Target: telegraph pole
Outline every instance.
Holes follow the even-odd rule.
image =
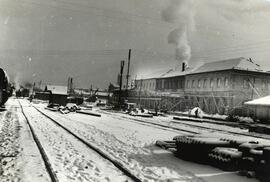
[[[131,53],[131,49],[129,49],[128,56],[128,65],[127,69],[126,82],[126,97],[127,95],[129,81],[129,77],[130,77],[129,73],[130,69],[130,65]]]
[[[140,83],[139,96],[139,107],[141,107],[141,97],[142,83],[142,79],[141,77]]]
[[[121,97],[122,87],[122,83],[123,71],[125,62],[123,59],[120,64],[120,73],[119,88],[119,95],[118,102],[118,106],[121,107]]]

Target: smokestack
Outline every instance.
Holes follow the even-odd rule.
[[[185,70],[185,66],[186,68],[185,62],[182,62],[182,72],[186,71]]]

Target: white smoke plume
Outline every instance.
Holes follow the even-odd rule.
[[[191,48],[189,44],[188,37],[188,32],[190,31],[194,31],[195,28],[193,6],[193,1],[191,0],[171,0],[171,4],[162,12],[162,16],[165,21],[176,24],[177,28],[176,28],[171,32],[169,33],[168,38],[168,43],[170,44],[174,44],[175,46],[175,51],[176,59],[181,62],[185,62],[187,65],[191,57]]]

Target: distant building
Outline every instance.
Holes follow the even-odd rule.
[[[260,99],[255,99],[251,101],[245,102],[245,105],[247,105],[249,109],[249,115],[253,117],[252,118],[260,120],[265,122],[269,122],[270,120],[270,96],[265,96],[267,97],[258,98]]]
[[[52,103],[61,105],[65,106],[67,103],[67,86],[51,85],[47,85],[44,90],[45,92],[49,92],[50,94],[49,99],[49,103]]]
[[[136,92],[129,94],[130,98],[128,99],[147,108],[153,109],[155,107],[162,108],[171,111],[184,111],[194,107],[199,107],[208,113],[215,113],[226,114],[233,110],[237,111],[239,115],[245,115],[247,114],[245,109],[244,102],[270,94],[270,73],[262,70],[259,65],[255,64],[252,60],[243,58],[230,59],[216,62],[206,63],[194,69],[179,69],[171,70],[164,74],[150,78],[136,80]]]
[[[47,101],[50,99],[50,92],[35,92],[34,97],[36,99]]]
[[[96,91],[96,95],[95,93],[97,100],[97,102],[100,103],[104,104],[108,104],[109,100],[112,95],[112,93],[110,93],[107,91],[98,91],[97,93]]]

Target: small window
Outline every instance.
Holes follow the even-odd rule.
[[[213,88],[214,86],[214,80],[212,78],[210,81],[210,88]]]
[[[178,83],[178,88],[182,88],[182,80],[179,80]]]
[[[229,82],[227,76],[224,80],[224,86],[226,89],[229,85]]]
[[[201,80],[198,80],[198,88],[201,88]]]
[[[248,79],[244,79],[243,86],[243,88],[250,88],[250,84]]]
[[[221,85],[221,79],[219,78],[217,78],[217,87],[219,88]]]
[[[187,85],[186,83],[187,88],[190,88],[190,82],[191,81],[187,80]]]
[[[195,88],[195,80],[192,80],[192,88]]]
[[[207,79],[204,79],[203,86],[203,88],[206,88],[207,86]]]
[[[263,80],[262,82],[263,84],[262,85],[264,90],[267,90],[268,88],[268,84],[266,80]]]

